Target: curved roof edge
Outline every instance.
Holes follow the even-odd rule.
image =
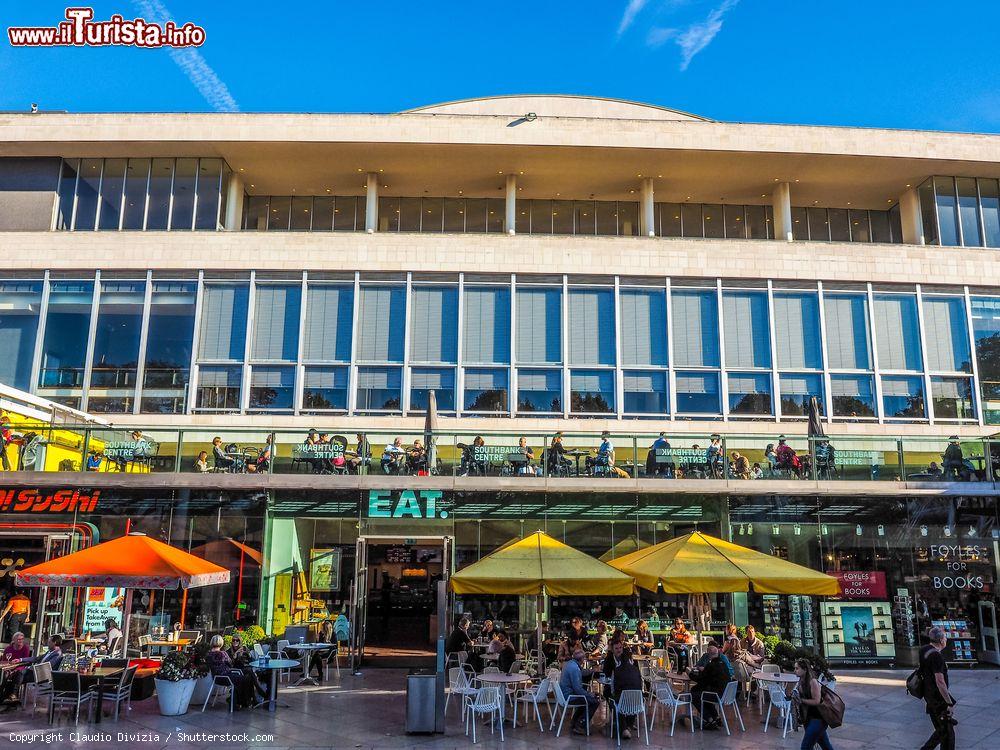
[[[540,116],[559,117],[576,117],[604,119],[672,120],[691,120],[713,122],[710,118],[657,105],[616,98],[566,94],[515,94],[470,98],[438,103],[405,110],[400,113],[520,116],[532,111]]]

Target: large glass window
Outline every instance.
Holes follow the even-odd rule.
[[[971,378],[931,377],[932,401],[935,419],[977,420],[973,399]]]
[[[298,342],[301,302],[301,285],[258,284],[255,293],[254,336],[252,354],[253,360],[294,362],[298,355]]]
[[[983,219],[985,242],[988,247],[1000,247],[1000,191],[998,191],[998,181],[991,179],[980,179],[978,182]]]
[[[455,410],[455,372],[453,368],[412,368],[410,375],[410,402],[409,407],[411,412],[424,412],[427,408],[430,390],[434,390],[437,410],[450,413]]]
[[[184,413],[192,349],[192,341],[195,319],[196,284],[192,282],[154,280],[148,329],[143,388],[140,409],[143,413]]]
[[[360,412],[373,411],[399,411],[401,407],[401,372],[399,368],[360,367],[357,372],[357,385],[356,408]]]
[[[220,206],[221,201],[222,159],[200,159],[199,164],[197,191],[197,209],[195,219],[195,229],[202,230],[215,230],[219,228]]]
[[[954,179],[949,177],[936,177],[934,181],[934,186],[940,238],[940,244],[947,246],[956,246],[960,244],[959,238],[957,202],[956,197]]]
[[[562,413],[561,383],[562,372],[558,370],[519,370],[517,376],[517,412],[536,413]]]
[[[721,412],[720,402],[719,379],[718,373],[710,372],[677,372],[675,378],[676,386],[677,410],[679,414],[717,414]]]
[[[189,231],[193,228],[195,196],[198,168],[198,160],[193,158],[181,158],[176,160],[172,193],[172,203],[170,223],[170,229],[174,231]]]
[[[722,205],[714,204],[705,204],[703,207],[703,216],[704,236],[707,238],[723,238],[725,235],[724,218]]]
[[[94,283],[90,281],[52,281],[50,288],[50,294],[45,326],[39,382],[39,387],[45,389],[82,388],[92,308]]]
[[[150,160],[141,158],[130,158],[128,162],[125,179],[124,212],[122,223],[123,230],[143,230],[145,222],[146,194],[150,170]]]
[[[673,354],[676,367],[719,367],[718,308],[716,290],[703,290],[675,289],[672,293],[672,329],[674,345]]]
[[[885,418],[912,418],[921,419],[925,417],[924,391],[923,378],[916,376],[882,376],[883,405]]]
[[[818,299],[816,293],[802,292],[776,292],[773,296],[774,300],[775,338],[778,366],[782,369],[820,369],[822,365],[819,324]]]
[[[981,393],[984,421],[989,424],[1000,424],[1000,297],[976,297],[971,299],[971,305],[978,371]]]
[[[350,362],[354,294],[353,286],[315,283],[309,283],[307,294],[304,352],[303,356],[306,361],[329,362]]]
[[[244,361],[249,289],[247,284],[218,284],[206,283],[204,287],[200,337],[199,358],[203,361]]]
[[[834,417],[863,418],[876,416],[872,377],[867,375],[838,375],[831,375],[831,392]]]
[[[822,414],[825,410],[823,395],[822,376],[818,374],[790,374],[784,373],[780,375],[781,408],[783,416],[807,416],[811,398],[816,397]]]
[[[145,281],[102,281],[91,373],[91,395],[109,395],[94,392],[98,389],[134,389],[136,378],[145,293]]]
[[[470,412],[507,412],[509,407],[508,394],[508,371],[504,369],[467,368],[464,373],[464,386],[463,409]]]
[[[613,290],[607,289],[571,289],[569,293],[568,308],[568,318],[569,362],[575,365],[615,365],[615,319]]]
[[[747,291],[726,291],[723,295],[723,313],[726,367],[732,369],[755,368],[769,368],[771,364],[767,298],[766,293]]]
[[[174,162],[173,159],[158,158],[152,160],[148,191],[148,203],[146,223],[146,229],[150,231],[167,230],[170,207],[170,201]]]
[[[81,159],[80,175],[77,187],[77,193],[74,229],[78,231],[93,231],[96,227],[97,210],[102,168],[102,159]]]
[[[463,358],[466,363],[478,364],[498,363],[505,364],[510,362],[510,290],[506,287],[491,287],[465,286],[464,291],[464,313]]]
[[[516,294],[517,305],[516,330],[517,362],[535,364],[562,362],[561,345],[561,290],[553,288],[539,288],[518,286]]]
[[[272,196],[269,201],[269,210],[267,227],[269,231],[287,231],[290,229],[291,207],[291,196]]]
[[[928,365],[932,372],[971,372],[971,362],[966,314],[964,299],[960,297],[923,296],[923,306]]]
[[[753,373],[729,373],[728,380],[729,414],[747,416],[770,415],[772,411],[771,386],[771,374]]]
[[[359,319],[357,323],[357,359],[362,362],[403,362],[406,310],[406,292],[404,287],[394,286],[361,286],[359,305]]]
[[[291,200],[290,225],[289,227],[291,231],[310,231],[312,227],[312,210],[313,198],[306,196],[293,196]]]
[[[21,390],[29,390],[42,293],[42,283],[37,281],[0,280],[0,381]]]
[[[101,201],[100,214],[98,226],[102,230],[118,230],[121,217],[123,190],[125,180],[126,164],[126,159],[106,159],[104,165],[104,169],[101,187]]]
[[[830,227],[827,209],[814,207],[807,208],[809,239],[815,241],[817,240],[824,241],[830,240]]]
[[[238,366],[200,366],[198,374],[197,405],[199,409],[209,411],[236,411],[240,409],[240,401],[242,377],[242,368]]]
[[[453,363],[457,361],[457,329],[458,297],[457,288],[452,286],[414,286],[412,290],[412,311],[410,315],[410,358],[412,362],[443,363]]]
[[[861,294],[837,294],[825,293],[824,298],[824,306],[829,365],[830,369],[845,369],[868,370],[871,366],[870,326],[867,295]]]
[[[63,160],[58,191],[58,208],[55,229],[60,230],[71,230],[76,193],[77,180],[78,176],[79,160]]]
[[[666,371],[625,371],[623,375],[623,385],[624,411],[628,414],[652,414],[663,415],[669,411],[669,405],[666,382]]]
[[[628,366],[667,366],[666,318],[666,299],[664,290],[648,289],[626,289],[620,289],[621,323],[621,342],[622,364]]]
[[[918,187],[917,191],[920,207],[924,240],[926,244],[938,244],[937,215],[934,193],[933,179],[928,179]]]
[[[302,411],[347,411],[348,383],[349,372],[347,367],[309,367],[305,369]]]
[[[874,315],[876,330],[876,340],[878,348],[879,366],[883,371],[899,370],[918,371],[922,369],[922,356],[920,346],[916,299],[914,295],[878,294],[874,300]]]
[[[294,391],[295,371],[293,367],[253,366],[251,374],[251,381],[249,399],[249,409],[254,410],[292,410],[294,402]]]
[[[615,412],[615,395],[614,372],[609,370],[572,370],[570,374],[571,396],[571,412],[583,414],[598,413],[602,414]]]
[[[959,213],[962,232],[962,244],[966,246],[983,246],[982,231],[979,212],[979,203],[976,178],[960,178],[956,180],[957,188]]]

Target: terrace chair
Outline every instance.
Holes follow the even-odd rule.
[[[772,708],[777,708],[782,722],[782,738],[785,738],[792,724],[792,700],[786,695],[782,685],[770,684],[768,688],[770,700],[765,718],[764,731],[766,734],[768,727]]]
[[[235,685],[229,675],[214,675],[212,685],[206,697],[202,707],[203,713],[211,699],[213,708],[220,693],[228,700],[230,714],[234,711],[236,694]],[[242,674],[242,670],[233,670],[233,674]]]
[[[340,649],[339,641],[335,640],[329,652],[323,662],[324,676],[324,680],[328,680],[329,670],[330,665],[332,661],[338,677],[340,677],[339,653]]]
[[[152,635],[139,635],[137,640],[138,650],[138,655],[143,658],[149,657],[151,650]]]
[[[287,639],[277,640],[276,647],[276,652],[272,652],[271,655],[281,659],[291,659],[287,652],[291,645]],[[279,680],[284,679],[290,679],[291,669],[281,669],[278,676]]]
[[[54,723],[56,708],[73,708],[75,724],[79,723],[80,709],[86,705],[88,721],[90,714],[90,709],[97,694],[89,690],[82,690],[79,672],[59,672],[53,673],[52,686],[52,691],[49,695],[49,724]]]
[[[126,703],[126,710],[131,710],[131,703],[132,685],[138,666],[134,666],[125,668],[118,682],[110,692],[106,691],[103,695],[103,701],[108,701],[114,704],[114,718],[116,722],[119,717],[121,704]],[[97,710],[102,710],[102,706],[98,706]]]
[[[718,704],[720,717],[726,730],[727,735],[731,735],[725,707],[730,706],[732,707],[739,721],[740,725],[742,731],[746,731],[738,705],[737,696],[738,683],[736,680],[728,682],[721,696],[716,693],[711,691],[707,691],[701,694],[701,729],[704,725],[704,706],[706,702]]]
[[[768,674],[780,674],[780,667],[775,664],[764,663],[761,666],[759,671]],[[762,710],[765,690],[761,688],[766,686],[757,679],[757,688],[758,708]],[[750,691],[747,691],[746,701],[746,705],[749,705],[750,697]]]
[[[465,696],[466,705],[465,722],[467,736],[471,725],[472,729],[473,743],[476,744],[476,714],[482,715],[489,714],[490,718],[491,733],[494,733],[494,724],[499,724],[501,741],[504,741],[503,726],[503,696],[499,686],[480,687],[476,692],[475,697]]]
[[[33,681],[30,686],[33,692],[32,713],[37,712],[38,698],[48,698],[52,692],[52,686],[53,675],[51,663],[46,662],[32,665]]]
[[[691,694],[686,692],[675,694],[669,682],[659,682],[654,687],[652,713],[650,719],[650,728],[652,728],[655,722],[657,711],[660,705],[664,706],[664,710],[671,709],[671,723],[670,736],[673,737],[678,709],[688,706],[688,717],[692,733],[694,732],[693,711],[693,703]]]
[[[619,748],[621,744],[621,732],[620,725],[622,716],[642,716],[641,724],[644,731],[647,747],[649,743],[649,733],[644,696],[642,690],[623,690],[617,702],[613,699],[609,699],[614,715],[615,730]]]
[[[253,646],[253,650],[255,654],[258,659],[262,659],[268,656],[268,652],[264,649],[263,645],[259,643],[255,643]]]
[[[550,721],[550,731],[555,723],[555,719],[561,708],[562,712],[556,733],[556,737],[559,737],[567,714],[571,709],[583,708],[585,713],[586,731],[586,735],[590,735],[589,713],[587,700],[585,696],[577,695],[565,696],[559,683],[552,683],[556,699],[556,709]]]
[[[466,698],[477,694],[478,689],[472,686],[471,682],[467,673],[461,666],[457,667],[453,667],[448,670],[449,688],[446,698],[445,709],[446,714],[450,699],[453,694],[457,696],[461,704],[461,714],[463,721],[465,717],[466,703]]]
[[[517,703],[524,704],[524,725],[528,724],[528,709],[529,705],[533,707],[538,721],[540,731],[544,732],[539,706],[540,702],[548,707],[551,721],[553,715],[549,697],[551,690],[551,681],[546,677],[536,686],[518,690],[515,694],[514,724],[516,728]]]

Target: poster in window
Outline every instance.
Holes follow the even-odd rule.
[[[114,620],[119,628],[122,624],[122,610],[124,598],[124,589],[108,587],[88,587],[87,592],[84,613],[83,631],[90,633],[105,633],[107,620]]]
[[[876,657],[875,623],[870,606],[842,606],[840,611],[842,620],[845,648],[845,655],[849,657]]]
[[[310,562],[309,566],[310,574],[310,591],[315,592],[339,591],[340,587],[341,559],[341,548],[311,548],[310,553]]]

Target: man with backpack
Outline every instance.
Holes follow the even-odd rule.
[[[947,643],[947,636],[942,628],[934,627],[929,630],[929,645],[923,647],[920,653],[919,670],[921,674],[923,698],[926,703],[926,712],[930,717],[935,730],[920,750],[932,750],[940,745],[942,750],[954,750],[956,741],[954,728],[957,723],[951,714],[951,708],[956,703],[949,690],[948,669],[942,653]]]

